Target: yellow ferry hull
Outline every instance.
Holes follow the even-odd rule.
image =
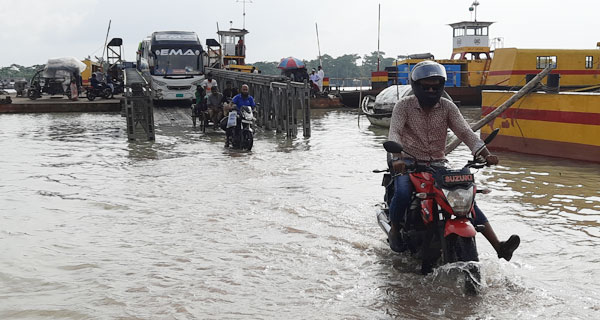
[[[488,124],[481,129],[481,135],[483,139],[495,128],[501,128],[498,135],[489,148],[532,154],[596,162],[600,162],[600,94],[590,93],[530,93],[518,101]],[[491,112],[517,92],[490,91],[484,90],[482,94],[482,118]]]

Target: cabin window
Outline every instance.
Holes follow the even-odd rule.
[[[488,28],[486,27],[483,27],[475,29],[475,33],[476,35],[487,36],[488,34]]]
[[[585,61],[585,67],[586,69],[590,69],[593,68],[593,56],[586,56]]]
[[[555,56],[537,56],[536,68],[539,69],[544,69],[549,65],[551,65],[552,69],[557,67],[557,57]]]
[[[455,28],[454,31],[454,37],[463,36],[464,36],[465,32],[464,33],[464,28]]]
[[[469,28],[465,31],[467,31],[467,35],[475,35],[475,29],[471,28]]]

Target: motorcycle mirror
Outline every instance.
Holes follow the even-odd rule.
[[[400,144],[396,142],[392,141],[387,141],[383,143],[383,145],[385,150],[390,153],[401,153],[403,150],[403,146]]]
[[[498,133],[500,129],[501,128],[497,128],[493,130],[488,137],[485,138],[484,142],[486,145],[490,143],[496,136]]]

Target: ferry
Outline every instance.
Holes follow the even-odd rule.
[[[435,61],[445,66],[448,78],[445,89],[458,105],[480,106],[482,102],[481,92],[486,89],[505,90],[517,90],[525,85],[534,76],[550,64],[554,69],[549,76],[542,81],[544,85],[552,87],[560,87],[564,90],[587,91],[600,89],[600,41],[596,45],[597,49],[543,49],[501,48],[502,42],[497,40],[493,50],[490,45],[489,30],[493,22],[478,21],[465,21],[449,24],[453,31],[452,35],[453,49],[450,59],[439,59]],[[387,86],[398,84],[409,84],[408,79],[409,74],[416,63],[428,59],[434,59],[433,55],[410,55],[404,59],[387,68],[388,77]],[[374,87],[376,83],[380,86],[381,74],[371,76]]]
[[[518,100],[510,107],[481,129],[482,138],[487,137],[495,127],[501,129],[489,148],[529,154],[564,158],[594,162],[600,162],[600,104],[600,93],[556,92],[534,92],[527,95]],[[514,91],[483,90],[482,117],[490,113],[516,93]]]

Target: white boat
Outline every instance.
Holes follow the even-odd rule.
[[[390,121],[393,109],[396,103],[402,98],[408,96],[413,95],[412,89],[410,85],[393,85],[383,90],[375,97],[368,95],[364,97],[361,103],[361,108],[362,114],[366,115],[372,125],[386,127],[390,127]],[[442,97],[452,100],[451,98],[444,90]]]
[[[389,127],[392,113],[394,106],[400,98],[412,94],[412,90],[410,85],[393,85],[383,90],[375,97],[368,95],[363,98],[361,105],[362,114],[366,115],[368,120],[374,125],[384,127]]]

